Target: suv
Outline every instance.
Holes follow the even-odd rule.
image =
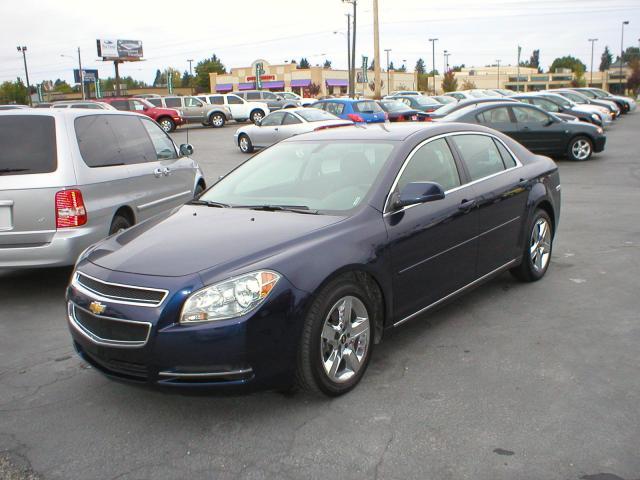
[[[256,125],[261,119],[271,112],[267,104],[262,102],[249,102],[234,94],[204,94],[197,97],[197,98],[209,104],[223,106],[229,109],[234,120],[240,122],[250,120]]]
[[[247,90],[249,91],[234,92],[232,93],[246,100],[251,101],[265,102],[271,111],[278,110],[284,108],[292,108],[301,106],[300,102],[296,100],[288,100],[277,93],[268,91],[254,90]]]
[[[137,98],[129,98],[107,97],[100,100],[109,104],[117,110],[138,112],[151,118],[159,124],[165,132],[171,132],[175,130],[177,126],[184,124],[185,122],[178,111],[174,109],[158,108],[145,99]]]
[[[0,148],[4,152],[0,159],[0,268],[44,267],[73,265],[81,252],[97,241],[156,215],[167,211],[191,199],[205,188],[203,175],[197,163],[188,156],[193,152],[190,145],[176,146],[169,136],[153,121],[143,115],[104,110],[61,109],[0,111]]]
[[[77,101],[62,101],[53,103],[49,108],[83,108],[92,109],[111,110],[115,110],[115,108],[108,104],[103,102],[90,100],[86,101],[79,100]]]
[[[188,123],[200,123],[205,126],[211,126],[215,128],[223,127],[226,122],[232,119],[231,113],[229,109],[223,106],[210,105],[193,96],[169,96],[157,98],[148,98],[147,101],[159,107],[173,108],[178,109],[184,119]]]

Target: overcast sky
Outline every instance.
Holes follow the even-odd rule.
[[[3,20],[0,32],[0,82],[24,75],[21,55],[16,50],[17,45],[26,45],[31,84],[58,77],[72,82],[72,69],[77,66],[76,47],[81,47],[84,68],[99,68],[101,78],[113,75],[113,64],[97,61],[96,38],[142,39],[145,62],[123,64],[120,73],[152,83],[156,70],[171,66],[182,71],[189,69],[187,59],[200,60],[216,52],[227,68],[248,65],[258,57],[275,64],[305,56],[313,64],[331,60],[334,68],[346,68],[346,12],[352,9],[340,0],[224,0],[166,2],[155,0],[88,2],[84,0],[23,0],[18,2],[0,1],[0,16]],[[500,59],[503,65],[516,64],[518,43],[523,47],[522,59],[527,59],[533,49],[540,49],[541,65],[545,68],[558,56],[575,54],[589,67],[591,50],[587,38],[597,38],[594,63],[596,70],[605,44],[616,54],[620,51],[621,21],[631,21],[625,28],[625,47],[640,44],[640,0],[380,0],[380,49],[391,48],[391,59],[397,67],[405,60],[411,71],[420,56],[431,69],[432,55],[428,37],[436,37],[436,68],[442,70],[444,48],[452,52],[451,65],[484,66]],[[373,57],[372,0],[358,0],[357,59],[363,54]]]

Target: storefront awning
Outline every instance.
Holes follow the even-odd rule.
[[[262,87],[265,88],[269,89],[276,88],[284,88],[284,81],[263,81],[262,83]]]
[[[229,91],[233,90],[233,84],[229,83],[230,84],[217,84],[216,87],[216,91],[221,92]]]
[[[251,90],[255,88],[255,86],[254,82],[247,82],[243,83],[239,83],[238,89],[241,90]]]
[[[327,79],[326,81],[326,85],[330,87],[348,87],[348,80],[346,79]]]
[[[291,80],[290,86],[293,87],[309,87],[311,83],[311,79],[299,79],[297,80]]]

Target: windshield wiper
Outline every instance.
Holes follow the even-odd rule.
[[[308,214],[318,214],[318,210],[311,210],[308,206],[302,205],[279,205],[265,204],[263,205],[235,205],[231,208],[245,208],[254,210],[269,211],[285,211],[297,213]]]
[[[197,199],[199,200],[192,200],[187,204],[196,205],[202,205],[210,207],[224,208],[228,208],[231,206],[230,205],[223,203]]]

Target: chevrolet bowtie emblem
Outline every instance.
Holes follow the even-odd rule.
[[[97,301],[90,302],[89,309],[93,314],[98,315],[102,314],[105,310],[106,309],[106,305],[104,305]]]

